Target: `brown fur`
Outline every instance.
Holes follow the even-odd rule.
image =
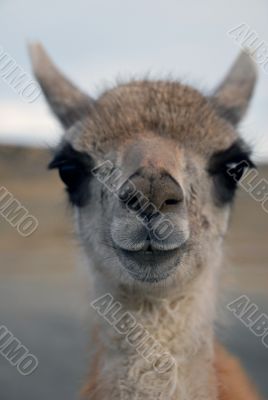
[[[227,352],[221,344],[216,344],[215,362],[215,366],[217,373],[219,389],[219,400],[261,400],[257,392],[254,387],[249,380],[241,366],[238,360]]]
[[[237,359],[228,352],[226,350],[221,344],[216,343],[215,348],[215,360],[214,364],[216,372],[219,394],[219,400],[260,400],[260,397],[246,375],[241,365]],[[104,349],[98,348],[100,346],[98,340],[94,342],[98,349],[95,354],[92,364],[91,370],[84,388],[81,393],[82,398],[85,400],[101,400],[100,388],[99,387],[100,363],[105,355]]]
[[[101,400],[101,396],[99,388],[100,380],[100,362],[101,362],[103,358],[104,350],[102,349],[98,349],[92,360],[91,369],[84,387],[81,392],[81,397],[86,400],[86,399],[95,400]],[[102,389],[103,391],[103,386]]]
[[[106,92],[97,100],[94,108],[90,110],[89,118],[85,118],[77,124],[77,132],[82,131],[86,133],[79,136],[76,141],[80,148],[93,150],[101,153],[122,144],[130,138],[134,138],[139,133],[151,131],[158,135],[175,139],[183,142],[186,147],[193,148],[205,156],[212,154],[215,149],[220,150],[228,146],[234,133],[232,127],[224,120],[219,118],[212,102],[191,87],[174,82],[156,81],[157,82],[139,81],[122,85]]]
[[[226,350],[221,344],[216,343],[215,348],[215,363],[214,361],[219,391],[219,400],[261,400],[253,385],[250,382],[238,360],[228,352]],[[99,367],[105,356],[105,352],[103,348],[101,348],[96,334],[94,344],[97,348],[92,363],[90,372],[84,387],[81,393],[81,397],[86,400],[88,399],[93,400],[101,400],[99,382],[100,374]]]

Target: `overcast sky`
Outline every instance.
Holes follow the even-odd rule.
[[[0,46],[15,59],[17,64],[30,74],[30,66],[27,51],[27,42],[41,40],[59,67],[80,86],[94,96],[98,93],[103,86],[112,84],[118,76],[125,77],[140,76],[150,71],[154,77],[163,77],[169,74],[204,90],[211,90],[221,79],[240,50],[239,45],[226,33],[231,29],[245,22],[256,32],[260,40],[268,46],[268,0],[240,0],[230,1],[205,0],[201,1],[157,0],[78,0],[71,2],[60,0],[47,0],[43,2],[35,0],[0,0]],[[32,104],[27,103],[9,86],[0,77],[0,142],[25,143],[40,145],[56,144],[61,133],[61,129],[49,111],[42,96]],[[259,65],[259,81],[253,103],[247,118],[241,127],[241,133],[250,143],[254,145],[257,159],[268,158],[268,75]]]

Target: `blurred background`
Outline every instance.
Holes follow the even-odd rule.
[[[32,41],[41,41],[60,68],[81,87],[95,97],[105,87],[113,85],[118,77],[126,79],[150,73],[151,78],[171,76],[180,79],[208,93],[217,85],[240,50],[239,46],[227,32],[245,22],[268,47],[267,0],[205,1],[139,0],[133,2],[120,0],[76,1],[71,3],[61,0],[42,3],[32,0],[0,0],[0,186],[6,187],[39,221],[38,229],[28,237],[23,237],[0,215],[0,325],[4,325],[39,359],[39,367],[31,376],[21,376],[0,353],[0,400],[49,400],[74,400],[86,374],[86,363],[88,350],[86,314],[87,300],[79,271],[79,249],[72,233],[71,215],[66,204],[62,185],[55,173],[45,171],[50,157],[49,149],[58,143],[61,133],[60,127],[50,113],[42,96],[28,104],[1,76],[1,54],[8,53],[27,74],[31,74],[26,45]],[[225,284],[226,294],[222,297],[220,314],[227,323],[218,326],[218,335],[242,361],[261,392],[268,398],[268,350],[254,334],[228,311],[227,304],[241,295],[247,295],[258,307],[260,313],[268,314],[268,245],[268,215],[250,195],[241,189],[234,210],[226,248],[228,277]],[[259,65],[259,81],[249,114],[240,127],[241,134],[254,149],[254,158],[259,167],[259,178],[268,178],[268,75]]]

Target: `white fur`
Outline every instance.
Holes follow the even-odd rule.
[[[96,315],[96,323],[100,326],[101,340],[105,349],[105,361],[99,382],[99,391],[103,383],[109,387],[107,400],[124,399],[124,387],[129,400],[157,398],[157,387],[163,396],[158,399],[174,400],[213,400],[217,398],[217,390],[213,367],[213,323],[216,303],[216,299],[218,262],[205,269],[181,291],[173,291],[170,296],[159,297],[155,294],[145,295],[134,293],[125,289],[118,290],[111,287],[100,285],[95,290],[93,298],[97,298],[105,293],[111,293],[115,300],[122,304],[125,311],[130,311],[135,318],[176,360],[176,368],[162,374],[154,371],[152,365],[145,360],[136,350],[128,344],[124,336],[120,336],[101,316]]]

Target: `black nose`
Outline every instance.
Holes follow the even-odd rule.
[[[184,199],[183,191],[181,185],[169,174],[165,172],[156,172],[149,169],[145,169],[143,168],[131,176],[121,187],[119,193],[119,197],[122,203],[132,210],[149,219],[153,212],[154,216],[156,210],[160,213],[175,212]]]

